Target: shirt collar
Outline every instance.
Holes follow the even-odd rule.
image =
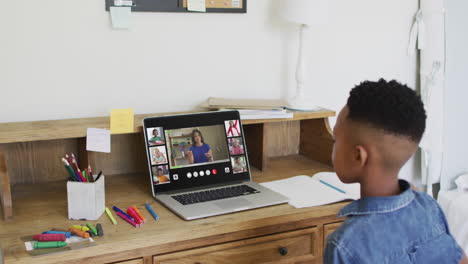
[[[401,192],[399,195],[383,197],[365,197],[355,201],[341,209],[338,215],[339,217],[353,215],[361,215],[381,213],[385,213],[395,211],[402,208],[406,206],[413,200],[415,196],[408,182],[400,179],[399,181],[399,185]]]

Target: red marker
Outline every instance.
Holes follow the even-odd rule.
[[[141,225],[143,222],[142,220],[132,207],[128,207],[127,212],[130,216],[134,218],[136,223]]]
[[[40,241],[64,241],[66,240],[66,236],[63,234],[39,234],[33,236],[33,240]]]
[[[116,211],[118,212],[116,212],[118,216],[122,218],[122,219],[126,221],[135,227],[140,227],[140,225],[136,223],[120,212]]]

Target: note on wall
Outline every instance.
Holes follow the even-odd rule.
[[[112,24],[113,28],[118,29],[126,29],[130,28],[130,23],[131,7],[127,6],[111,6],[110,8],[110,12]]]
[[[110,130],[106,129],[92,128],[87,128],[86,149],[88,151],[102,152],[109,153],[111,152],[111,141]]]
[[[205,0],[188,0],[187,7],[188,11],[202,12],[206,12],[206,4]]]
[[[111,132],[112,134],[127,133],[133,133],[134,131],[134,112],[132,108],[128,108],[130,109],[115,109],[111,110],[110,124]]]

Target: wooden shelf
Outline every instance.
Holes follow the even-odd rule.
[[[66,184],[64,181],[41,184],[29,184],[17,185],[12,188],[14,200],[15,221],[4,225],[0,239],[6,263],[12,264],[27,263],[60,263],[64,260],[68,263],[106,263],[168,253],[232,241],[242,240],[253,235],[259,236],[317,226],[322,226],[327,223],[341,220],[334,217],[344,203],[340,203],[310,208],[297,209],[285,204],[191,221],[184,221],[154,200],[147,180],[148,174],[121,175],[106,176],[106,207],[115,205],[121,208],[136,205],[148,221],[142,228],[136,229],[119,219],[117,225],[113,225],[104,213],[98,221],[88,221],[94,224],[102,223],[105,236],[95,238],[96,246],[91,248],[32,258],[25,253],[24,244],[19,238],[39,233],[54,228],[66,228],[73,224],[80,224],[84,222],[67,220]],[[294,155],[281,158],[268,159],[270,166],[262,171],[253,169],[253,179],[262,182],[303,174],[310,175],[318,171],[332,170],[329,166],[309,159],[301,155]],[[160,217],[159,221],[154,221],[144,207],[144,203],[150,203]]]
[[[20,142],[25,142],[60,139],[77,138],[86,137],[87,128],[101,128],[110,129],[110,117],[94,117],[92,118],[83,118],[60,120],[37,121],[27,122],[4,123],[0,123],[0,144]],[[287,119],[273,119],[251,120],[244,120],[241,122],[245,125],[300,120],[309,119],[324,118],[334,116],[336,112],[324,109],[319,111],[311,112],[294,112],[294,117]],[[135,115],[134,123],[135,125],[133,134],[142,132],[142,120],[147,117],[189,113],[191,112],[173,112],[171,113],[163,113],[143,114]]]

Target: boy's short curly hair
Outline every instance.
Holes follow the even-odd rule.
[[[347,103],[349,110],[348,118],[351,120],[365,123],[389,133],[399,136],[405,136],[418,144],[421,139],[425,129],[426,115],[423,104],[419,95],[407,86],[400,83],[394,80],[388,82],[381,78],[378,82],[365,81],[354,87],[351,91]]]

